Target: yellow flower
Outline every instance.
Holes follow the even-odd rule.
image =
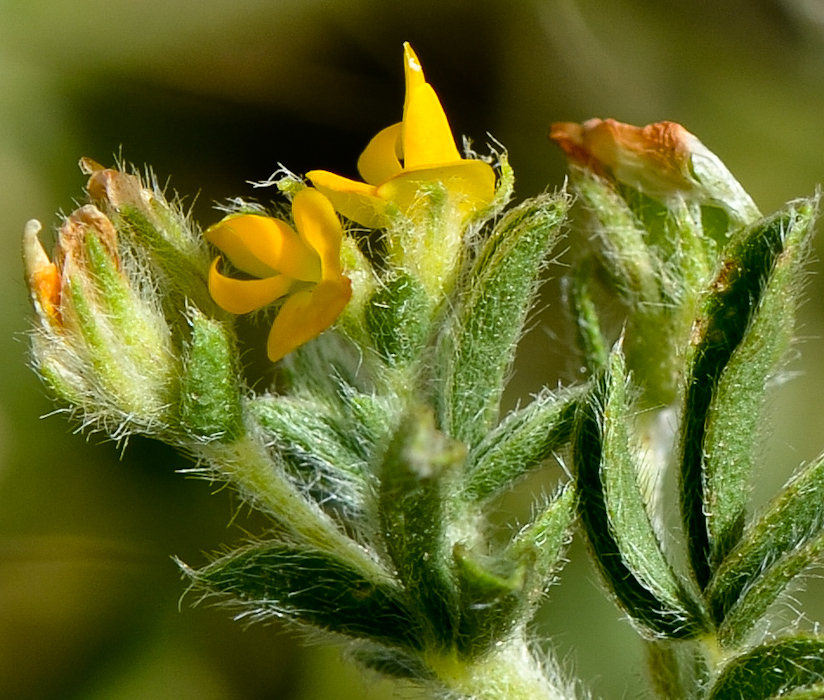
[[[225,276],[218,271],[220,256],[213,261],[209,274],[209,290],[216,303],[233,314],[244,314],[285,298],[275,318],[268,339],[268,356],[274,362],[320,334],[338,318],[351,297],[351,281],[342,274],[340,259],[342,229],[333,207],[327,198],[316,190],[308,188],[297,193],[291,206],[297,232],[284,222],[273,218],[254,214],[232,215],[211,227],[204,234],[208,241],[220,249],[238,270],[258,279],[236,279]]]
[[[409,44],[404,43],[406,94],[402,121],[380,131],[370,142],[358,161],[358,169],[365,182],[356,181],[322,170],[315,170],[306,174],[314,186],[327,195],[339,212],[354,221],[371,228],[387,226],[387,206],[391,201],[405,214],[419,197],[420,189],[428,183],[440,181],[463,216],[468,215],[489,204],[494,197],[495,177],[492,167],[483,161],[461,158],[444,111],[435,91],[425,79],[421,65]]]

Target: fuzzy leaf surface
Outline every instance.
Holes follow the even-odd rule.
[[[314,500],[328,510],[339,513],[354,522],[363,516],[365,494],[374,478],[370,472],[367,461],[370,448],[374,449],[370,434],[360,422],[339,420],[328,406],[312,400],[289,397],[259,397],[249,403],[249,413],[274,445],[289,473],[301,483]]]
[[[199,310],[192,308],[190,312],[191,335],[186,352],[186,359],[180,389],[180,420],[186,430],[196,437],[231,442],[244,433],[243,414],[241,403],[241,389],[238,379],[238,358],[234,337],[221,322],[206,317]]]
[[[809,234],[815,210],[814,202],[802,201],[745,229],[728,244],[717,274],[694,325],[688,356],[689,364],[681,438],[681,508],[689,543],[690,561],[698,583],[703,588],[709,582],[713,569],[739,538],[743,527],[745,502],[748,494],[751,451],[757,426],[752,409],[761,402],[765,382],[786,339],[787,315],[794,308],[786,285],[793,280],[801,243]],[[763,331],[772,326],[780,339],[761,339],[749,333],[756,328]],[[745,359],[762,352],[764,356],[750,367]],[[768,311],[761,329],[757,318],[762,307]],[[773,279],[785,286],[770,293]],[[743,347],[740,363],[732,359],[739,347]],[[733,366],[727,378],[721,379],[732,360]],[[735,411],[737,401],[749,412]],[[790,278],[782,277],[789,270]]]
[[[285,543],[269,542],[251,546],[226,555],[198,571],[186,570],[194,582],[215,592],[233,597],[249,616],[256,618],[281,617],[351,637],[372,639],[391,646],[414,647],[418,645],[415,623],[399,587],[372,581],[331,554]]]
[[[660,543],[651,523],[638,480],[638,455],[630,439],[631,414],[628,402],[625,369],[620,350],[610,356],[610,367],[594,390],[591,401],[580,413],[574,452],[579,498],[579,512],[593,555],[608,587],[620,605],[649,637],[689,638],[697,634],[704,628],[700,607],[673,571],[662,551]]]
[[[709,694],[708,700],[768,700],[772,698],[797,697],[789,694],[800,693],[802,698],[806,692],[817,692],[821,687],[824,676],[824,641],[813,637],[799,636],[781,640],[760,646],[731,661],[720,675]]]
[[[476,502],[485,501],[510,488],[517,479],[538,466],[571,439],[577,409],[585,397],[585,389],[576,388],[557,393],[545,391],[540,394],[526,407],[510,414],[484,438],[470,454],[467,461],[464,498]]]
[[[393,366],[406,364],[416,359],[423,348],[429,331],[430,308],[428,296],[421,284],[410,275],[401,274],[385,283],[372,295],[365,309],[365,323],[374,344],[379,354],[388,364]]]
[[[452,569],[452,553],[446,543],[446,514],[443,507],[445,483],[465,456],[464,447],[434,428],[434,416],[424,408],[411,412],[401,424],[389,445],[380,468],[379,512],[386,548],[396,568],[399,579],[416,602],[416,610],[420,611],[419,623],[427,632],[427,644],[446,648],[453,643],[457,623],[455,613],[459,608],[457,587]]]
[[[565,563],[564,555],[571,538],[576,514],[577,494],[573,484],[567,484],[539,510],[533,520],[522,528],[513,539],[506,551],[507,557],[513,561],[522,562],[528,566],[523,598],[525,617],[530,617],[557,573]]]
[[[731,644],[741,642],[776,599],[796,577],[814,563],[824,546],[824,458],[820,458],[797,474],[757,521],[749,527],[740,543],[728,556],[714,578],[707,592],[713,617],[720,626],[719,632],[722,643]]]
[[[528,200],[508,213],[497,225],[464,279],[461,305],[442,336],[438,352],[442,389],[438,392],[443,398],[439,407],[439,424],[451,436],[469,445],[477,444],[497,420],[501,395],[514,356],[515,348],[538,287],[538,276],[549,252],[559,238],[569,204],[569,198],[563,194],[556,196],[544,195]]]

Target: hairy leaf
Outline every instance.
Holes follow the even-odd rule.
[[[427,338],[430,318],[430,307],[428,298],[420,282],[409,276],[402,274],[386,282],[372,296],[365,309],[365,323],[374,344],[380,356],[390,365],[401,365],[406,364],[418,358]]]
[[[620,350],[610,356],[610,368],[594,390],[591,402],[580,413],[574,451],[579,497],[579,512],[595,559],[608,587],[619,603],[649,637],[687,638],[700,633],[704,627],[700,606],[675,574],[661,549],[660,543],[650,521],[637,476],[638,456],[630,439],[631,416],[628,403],[625,370]]]
[[[199,310],[191,308],[189,314],[191,326],[191,337],[187,348],[180,388],[180,421],[185,430],[198,438],[215,439],[231,442],[244,433],[241,390],[238,378],[238,357],[234,337],[221,322],[204,316]]]
[[[795,278],[815,212],[815,203],[803,201],[750,227],[730,241],[693,329],[688,358],[690,369],[687,379],[681,441],[681,510],[689,540],[690,560],[699,586],[706,586],[715,567],[736,543],[742,531],[748,491],[752,446],[757,436],[757,416],[767,380],[788,337],[797,286]]]
[[[434,417],[426,409],[413,410],[401,424],[389,445],[380,470],[381,485],[379,499],[381,530],[385,537],[385,546],[396,568],[399,579],[416,602],[421,614],[419,622],[427,631],[429,644],[449,646],[453,643],[457,622],[454,615],[458,609],[458,592],[452,569],[452,554],[446,540],[446,515],[443,508],[445,484],[465,455],[464,447],[434,428]]]
[[[247,615],[255,618],[282,617],[351,637],[372,639],[389,645],[415,648],[419,646],[418,630],[401,588],[385,582],[372,581],[330,553],[284,543],[266,542],[233,552],[196,571],[183,567],[196,583],[218,593],[231,596]]]
[[[801,471],[791,480],[758,521],[749,527],[740,543],[728,556],[712,581],[707,593],[713,617],[721,627],[719,631],[722,643],[733,644],[740,642],[792,580],[812,564],[824,545],[824,459],[821,458]]]
[[[786,697],[791,693],[804,693],[805,689],[812,692],[821,687],[824,676],[824,641],[813,637],[798,636],[762,645],[732,660],[721,673],[709,694],[709,700],[767,700],[771,698]]]
[[[490,499],[511,487],[516,480],[539,465],[569,441],[573,430],[575,414],[585,395],[585,389],[576,388],[556,393],[545,391],[539,395],[526,407],[510,414],[478,444],[468,457],[466,471],[466,484],[463,497],[476,502]]]
[[[508,213],[495,228],[463,282],[465,291],[461,298],[461,305],[442,337],[439,348],[439,366],[445,368],[440,376],[442,401],[439,407],[439,424],[449,435],[470,445],[477,444],[497,420],[501,395],[520,335],[538,285],[538,276],[548,253],[559,237],[569,204],[569,197],[544,195],[525,202]]]

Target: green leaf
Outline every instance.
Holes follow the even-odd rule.
[[[120,231],[128,236],[130,244],[138,251],[142,251],[152,263],[156,275],[162,278],[162,287],[169,297],[164,300],[171,319],[174,311],[188,300],[209,316],[228,320],[228,315],[215,304],[208,291],[207,277],[210,260],[205,240],[199,235],[183,229],[183,221],[172,215],[169,205],[165,203],[154,206],[154,222],[138,208],[130,205],[122,205],[112,216]]]
[[[439,425],[451,436],[471,446],[479,442],[498,419],[500,399],[523,326],[537,290],[539,273],[552,246],[558,241],[569,204],[569,197],[563,194],[541,196],[528,200],[510,212],[499,222],[466,276],[458,285],[460,305],[443,334],[438,350],[438,365],[441,369],[440,384]]]
[[[570,541],[576,510],[575,489],[569,483],[541,508],[536,508],[534,519],[520,530],[501,554],[489,555],[470,550],[459,544],[454,547],[455,572],[460,592],[460,622],[456,641],[459,651],[466,657],[478,657],[509,637],[514,629],[529,622],[553,579],[564,563],[563,555]]]
[[[689,541],[690,561],[700,587],[705,587],[718,564],[736,543],[743,529],[752,459],[752,447],[757,438],[758,418],[766,383],[788,339],[797,291],[797,269],[806,249],[805,242],[811,232],[816,206],[815,201],[801,201],[745,230],[729,243],[694,327],[688,354],[689,372],[687,380],[681,439],[681,510]]]
[[[591,295],[591,287],[593,271],[593,264],[589,261],[577,266],[571,278],[567,280],[567,294],[576,324],[576,337],[583,356],[584,363],[590,375],[596,374],[607,366],[609,351],[608,346],[602,333],[596,307]]]
[[[610,591],[645,634],[651,637],[689,638],[701,633],[705,626],[700,606],[676,575],[662,552],[661,545],[651,523],[638,478],[639,455],[631,442],[630,433],[632,423],[623,358],[619,349],[611,355],[609,369],[595,388],[590,402],[580,413],[574,448],[579,498],[579,512],[595,560]]]
[[[501,556],[495,557],[469,551],[457,544],[454,551],[458,585],[460,590],[460,621],[456,639],[460,654],[470,658],[480,656],[497,642],[501,641],[521,619],[518,610],[523,600],[522,593],[526,580],[526,565]]]
[[[238,356],[234,337],[221,322],[208,318],[195,308],[190,308],[188,314],[191,327],[191,336],[185,352],[184,371],[180,385],[180,420],[183,427],[190,435],[203,439],[231,442],[240,437],[244,431]]]
[[[457,622],[455,616],[458,609],[458,592],[452,569],[452,553],[446,537],[446,515],[443,510],[446,489],[452,488],[450,478],[466,455],[463,446],[435,429],[433,416],[428,410],[421,408],[411,412],[402,422],[388,447],[379,472],[381,481],[379,500],[381,530],[385,538],[384,544],[396,568],[398,577],[415,601],[420,612],[419,622],[427,631],[427,645],[448,648],[453,643]]]
[[[824,458],[820,458],[797,474],[771,504],[759,520],[749,527],[740,543],[727,557],[709,586],[707,594],[713,617],[720,626],[719,637],[723,644],[732,645],[743,641],[769,607],[797,575],[814,563],[824,547]]]
[[[564,554],[570,541],[576,513],[577,495],[573,484],[567,484],[551,499],[543,507],[535,509],[536,516],[517,533],[504,553],[510,560],[525,563],[527,567],[527,576],[522,596],[526,616],[530,616],[541,599],[555,576],[564,564]]]
[[[391,646],[418,648],[420,643],[415,622],[400,588],[389,584],[370,580],[332,554],[286,543],[267,542],[253,545],[226,555],[198,571],[183,567],[196,584],[217,593],[233,597],[246,616],[254,618],[281,617],[350,637],[372,639]]]
[[[710,675],[705,646],[699,642],[685,643],[680,641],[665,640],[650,640],[645,644],[646,670],[657,697],[667,700],[695,700],[699,695],[695,689],[706,688]]]
[[[535,397],[529,405],[522,409],[511,413],[483,439],[469,455],[465,473],[466,485],[462,497],[475,502],[486,501],[509,489],[517,479],[538,466],[571,439],[577,407],[584,400],[585,389],[575,388],[556,393],[545,391]]]
[[[291,476],[301,483],[308,494],[328,511],[338,512],[352,525],[363,519],[366,495],[376,483],[368,462],[369,456],[375,449],[374,437],[364,425],[347,414],[342,415],[319,401],[285,396],[264,396],[253,399],[248,405],[249,414],[266,433],[267,442],[271,442]]]
[[[427,681],[436,679],[434,674],[418,656],[399,649],[376,645],[360,645],[348,654],[356,661],[366,668],[388,677],[399,679],[408,679],[418,681]]]
[[[824,675],[824,641],[813,637],[798,636],[762,645],[734,659],[725,667],[710,692],[708,700],[767,700],[771,698],[786,697],[791,693],[802,693],[801,697],[820,689]]]
[[[379,354],[387,364],[394,366],[407,364],[417,359],[425,345],[429,331],[430,313],[430,303],[425,290],[417,279],[401,273],[392,279],[385,282],[373,295],[366,306],[364,311],[366,327]]]

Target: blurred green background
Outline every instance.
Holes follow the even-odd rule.
[[[357,154],[378,129],[399,119],[403,95],[401,43],[412,42],[458,133],[471,136],[482,151],[488,133],[508,147],[522,197],[563,184],[564,162],[545,137],[551,121],[609,117],[640,124],[666,119],[681,122],[721,156],[766,212],[824,182],[824,3],[820,0],[515,0],[161,0],[0,0],[0,282],[3,367],[0,389],[0,700],[238,700],[391,697],[391,685],[368,686],[330,650],[312,644],[280,624],[250,627],[231,621],[229,611],[205,606],[193,608],[171,554],[197,566],[208,552],[263,527],[224,489],[174,473],[187,465],[172,450],[135,438],[124,450],[95,436],[83,437],[59,414],[25,364],[29,307],[19,262],[19,236],[28,217],[53,227],[81,194],[84,179],[75,164],[84,154],[110,166],[117,154],[136,165],[149,164],[187,200],[202,223],[214,222],[213,203],[234,195],[256,196],[248,181],[265,179],[282,163],[297,173],[320,167],[354,176]],[[573,545],[570,563],[536,624],[566,663],[602,698],[634,697],[641,687],[641,648],[629,626],[601,593],[579,543]],[[765,461],[755,498],[768,498],[795,465],[816,455],[824,444],[823,312],[821,275],[811,275],[799,330],[801,359],[793,358],[787,369],[801,375],[774,392],[772,421],[765,423]],[[577,376],[566,319],[550,282],[522,350],[509,401]],[[799,600],[821,619],[824,588],[815,580]],[[785,621],[797,621],[796,605],[781,609]],[[550,488],[556,473],[534,488]]]

